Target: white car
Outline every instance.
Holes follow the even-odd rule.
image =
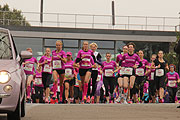
[[[9,30],[2,28],[0,28],[0,113],[7,113],[7,116],[8,120],[18,120],[22,119],[20,118],[25,116],[25,101],[26,81],[26,76],[23,69],[22,62],[24,59],[28,59],[32,57],[32,53],[31,53],[27,51],[22,51],[20,55],[17,52],[15,44]]]

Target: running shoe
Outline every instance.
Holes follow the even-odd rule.
[[[70,102],[73,103],[74,102],[74,98],[70,98]]]
[[[91,99],[91,103],[94,104],[94,96],[92,96]]]
[[[56,99],[56,95],[53,95],[52,98],[54,101]]]
[[[49,104],[49,101],[47,97],[45,100],[46,101],[44,102]]]
[[[62,102],[62,98],[61,96],[58,102],[60,104],[62,104],[63,100]]]
[[[159,99],[160,98],[156,97],[156,103],[159,103]]]
[[[117,103],[120,103],[121,99],[121,97],[118,97],[116,100]]]
[[[86,103],[90,103],[90,96],[88,96],[87,101],[86,98],[86,96],[84,96],[84,101],[85,99],[86,101]]]
[[[127,104],[129,103],[125,100],[124,99],[123,104]]]
[[[161,99],[160,98],[159,103],[163,103],[163,100]]]
[[[64,102],[66,104],[68,104],[68,100],[66,98]]]
[[[108,101],[104,104],[109,104],[109,101]]]
[[[132,104],[133,103],[131,99],[130,101],[129,99],[128,104]]]
[[[31,98],[27,98],[27,101],[26,99],[27,103],[31,103],[32,102]]]
[[[82,99],[81,104],[85,104],[83,100]]]

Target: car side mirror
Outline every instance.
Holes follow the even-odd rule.
[[[27,51],[21,51],[20,55],[22,59],[28,59],[32,58],[32,54],[33,55],[31,52]]]

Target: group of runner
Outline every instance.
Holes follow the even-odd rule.
[[[123,47],[123,52],[117,56],[116,61],[111,60],[111,54],[107,52],[106,55],[106,61],[102,62],[100,53],[96,51],[98,47],[97,43],[92,43],[89,45],[88,41],[84,41],[82,48],[78,53],[76,59],[72,58],[72,52],[66,52],[62,51],[63,45],[62,41],[58,40],[56,43],[56,50],[52,51],[52,57],[51,54],[51,49],[46,47],[45,53],[38,62],[33,56],[31,59],[26,59],[23,64],[25,73],[27,76],[27,102],[32,101],[32,100],[37,103],[82,103],[80,104],[89,103],[125,103],[123,104],[132,103],[153,103],[157,102],[162,103],[164,102],[164,90],[167,89],[169,94],[169,102],[173,103],[176,101],[177,83],[180,82],[179,75],[176,71],[176,66],[172,64],[168,65],[167,61],[164,59],[163,55],[164,55],[163,51],[159,51],[157,55],[153,54],[151,57],[151,61],[149,63],[144,57],[144,52],[140,49],[136,55],[135,51],[135,44],[131,42],[124,46]],[[32,52],[32,48],[27,48],[27,51]],[[53,78],[53,84],[50,83]]]

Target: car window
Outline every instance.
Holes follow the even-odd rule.
[[[7,32],[0,31],[0,59],[13,59],[11,46],[9,36]]]

